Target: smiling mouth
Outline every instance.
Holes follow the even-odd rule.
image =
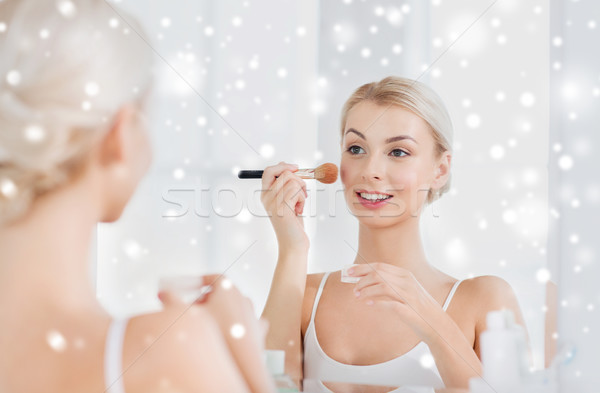
[[[380,193],[366,192],[360,192],[360,191],[355,194],[360,198],[361,198],[370,202],[378,202],[383,201],[389,199],[393,197],[392,195]]]

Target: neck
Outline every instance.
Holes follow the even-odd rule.
[[[419,228],[419,217],[410,217],[410,218],[393,226],[381,228],[370,227],[363,224],[359,224],[359,246],[355,262],[357,264],[361,263],[384,262],[409,270],[417,277],[425,275],[431,272],[434,268],[428,263],[422,243]]]
[[[90,200],[90,192],[84,184],[71,184],[39,198],[26,215],[18,221],[0,228],[0,291],[5,299],[15,296],[25,297],[30,304],[53,304],[63,309],[70,309],[90,306],[96,299],[89,272],[90,244],[97,220],[96,210]]]

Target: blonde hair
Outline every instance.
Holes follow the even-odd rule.
[[[67,183],[75,177],[83,165],[90,150],[111,127],[120,109],[127,104],[140,104],[151,83],[152,52],[138,34],[142,29],[129,16],[126,20],[103,0],[6,0],[0,3],[0,15],[3,28],[0,32],[0,151],[0,225],[16,220],[27,211],[36,198]]]
[[[343,137],[346,122],[349,111],[357,104],[363,101],[370,101],[378,105],[390,106],[394,105],[409,110],[427,122],[431,129],[436,146],[436,152],[438,157],[446,151],[452,151],[453,129],[450,117],[441,98],[428,86],[415,80],[393,76],[389,76],[380,81],[365,84],[356,89],[344,104],[341,115],[341,136]],[[445,185],[436,192],[428,191],[427,204],[434,201],[450,189],[450,176]]]

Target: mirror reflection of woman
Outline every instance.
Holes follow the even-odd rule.
[[[89,276],[90,245],[97,223],[117,221],[151,162],[151,147],[143,110],[151,83],[152,54],[136,21],[125,13],[127,24],[105,0],[56,1],[52,0],[3,0],[0,5],[0,126],[0,393],[80,393],[85,392],[136,393],[171,392],[273,392],[275,387],[262,361],[262,334],[249,301],[234,288],[217,285],[201,305],[187,306],[170,293],[162,293],[163,311],[113,319],[99,302]],[[234,323],[242,324],[246,335],[234,338],[229,332]],[[213,283],[217,277],[205,277],[205,283]]]
[[[306,275],[309,244],[301,216],[306,198],[305,182],[292,174],[297,166],[285,163],[269,167],[264,171],[262,199],[276,233],[279,247],[279,256],[263,317],[271,322],[266,347],[286,349],[286,371],[297,379],[344,381],[368,384],[468,387],[468,380],[481,374],[479,336],[486,328],[485,318],[489,311],[505,308],[513,311],[517,324],[524,325],[518,302],[509,284],[499,277],[487,276],[458,280],[435,267],[427,257],[420,234],[420,216],[424,206],[441,197],[450,187],[453,131],[451,121],[442,101],[430,88],[419,82],[397,77],[389,77],[377,82],[363,85],[350,96],[342,110],[340,171],[346,203],[359,223],[358,247],[354,261],[340,261],[340,265],[356,264],[348,272],[360,280],[356,284],[341,282],[341,271]],[[435,265],[443,267],[444,261],[435,261]],[[344,243],[331,247],[348,247]]]

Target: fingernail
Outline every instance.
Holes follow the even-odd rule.
[[[360,291],[355,290],[354,293],[356,297],[359,297],[360,295]]]
[[[350,276],[351,275],[354,273],[354,268],[351,268],[347,270],[347,272]]]

